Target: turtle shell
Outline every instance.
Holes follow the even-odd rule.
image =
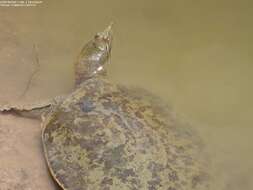
[[[143,190],[175,190],[208,189],[208,177],[205,157],[201,155],[201,142],[196,134],[175,119],[173,112],[161,101],[148,93],[115,85],[104,79],[98,78],[91,78],[85,82],[76,90],[71,94],[49,114],[43,123],[44,128],[42,136],[44,149],[49,168],[53,176],[60,186],[65,190]]]

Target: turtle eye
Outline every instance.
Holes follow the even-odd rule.
[[[95,39],[99,39],[100,38],[100,34],[98,32],[94,37]]]

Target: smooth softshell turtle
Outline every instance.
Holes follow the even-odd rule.
[[[129,88],[111,83],[106,77],[105,66],[110,56],[112,43],[112,27],[111,25],[102,32],[96,34],[93,39],[84,46],[75,64],[76,88],[72,93],[51,103],[46,103],[31,110],[40,112],[45,105],[48,111],[43,116],[42,128],[43,126],[42,139],[46,159],[50,172],[58,184],[65,190],[173,190],[208,189],[209,180],[206,159],[202,152],[201,142],[196,134],[187,126],[181,123],[163,101],[146,91],[135,88]],[[27,108],[25,112],[31,112]]]

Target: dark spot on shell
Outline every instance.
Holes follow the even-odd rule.
[[[148,186],[149,184],[148,189],[151,190],[157,190],[160,185],[161,187],[161,179],[159,178],[155,178],[155,179],[148,181]]]
[[[145,112],[147,108],[144,106],[142,106],[139,108],[140,112]]]
[[[135,114],[138,118],[142,119],[143,117],[142,113],[140,111],[136,111]]]
[[[150,173],[158,173],[162,171],[163,169],[164,171],[164,168],[161,164],[153,162],[150,162],[149,167],[148,165],[148,169],[152,172]]]
[[[111,97],[112,99],[112,95],[107,93],[108,94],[103,94],[100,98],[99,96],[99,100],[102,99],[110,100]]]
[[[166,190],[176,190],[176,188],[172,187],[170,187]]]
[[[83,121],[83,122],[77,125],[77,131],[81,133],[82,134],[89,135],[89,134],[91,135],[95,133],[101,126],[94,124],[90,121]]]
[[[137,177],[137,176],[133,169],[117,169],[116,172],[116,174],[119,178],[120,179],[125,183],[128,179],[128,177],[132,176],[133,177]]]
[[[186,149],[182,146],[175,146],[175,151],[180,154],[181,152],[182,154],[185,150]]]
[[[137,177],[130,179],[130,183],[134,186],[137,186],[139,188],[133,187],[133,190],[137,190],[141,188],[140,181]]]
[[[127,128],[126,124],[124,123],[119,115],[113,114],[113,118],[114,120],[118,125],[119,126],[123,128]]]
[[[165,124],[161,121],[155,116],[154,117],[153,115],[152,120],[160,126],[164,126]]]
[[[136,190],[141,189],[141,184],[140,179],[138,179],[139,176],[137,174],[134,170],[133,168],[115,168],[114,173],[113,171],[113,176],[114,176],[121,180],[122,183],[130,185],[129,188],[133,190]]]
[[[173,171],[169,173],[168,176],[169,180],[174,182],[178,180],[178,176],[176,172],[174,171]]]
[[[104,186],[104,188],[103,186],[101,190],[110,190],[110,187],[108,186]]]
[[[127,162],[126,161],[123,157],[124,153],[124,146],[126,145],[120,145],[117,147],[109,150],[104,153],[103,158],[105,166],[105,171],[111,170],[110,169],[118,166],[123,165]]]
[[[99,147],[100,146],[105,144],[107,142],[104,142],[104,140],[100,138],[96,138],[92,139],[81,139],[79,142],[80,146],[84,149],[88,151],[91,151]]]
[[[102,121],[105,126],[109,124],[107,123],[109,123],[111,118],[106,116],[106,117],[103,118]]]
[[[114,102],[110,100],[107,100],[101,104],[103,105],[105,109],[116,111],[118,111],[118,105]]]
[[[163,164],[162,166],[161,164],[154,162],[150,162],[149,166],[148,167],[148,168],[150,171],[152,175],[152,177],[153,179],[149,181],[148,180],[149,190],[156,190],[158,186],[161,186],[161,180],[159,176],[159,173],[164,170]]]
[[[203,173],[200,175],[194,176],[192,179],[192,187],[195,188],[199,185],[201,184],[208,179],[208,175],[204,173]]]
[[[107,185],[113,185],[113,179],[106,177],[104,177],[101,183],[101,185],[104,185],[102,186]]]
[[[84,98],[80,105],[80,107],[82,111],[87,113],[92,111],[95,107],[95,105],[94,105],[92,100],[90,99],[92,98]]]

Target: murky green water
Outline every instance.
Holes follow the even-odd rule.
[[[248,190],[253,189],[253,116],[253,103],[252,99],[253,93],[252,83],[253,77],[253,26],[252,22],[253,12],[253,5],[252,1],[177,1],[166,1],[138,0],[119,1],[113,0],[104,1],[58,0],[45,1],[41,6],[33,8],[0,8],[0,25],[1,29],[0,42],[0,82],[1,86],[0,95],[1,103],[30,102],[36,99],[41,99],[71,90],[73,83],[73,62],[83,44],[96,32],[102,30],[111,21],[115,21],[115,37],[111,63],[108,68],[110,77],[116,82],[144,87],[159,95],[168,101],[178,113],[194,124],[206,142],[213,158],[217,172],[219,176],[214,185],[214,189],[235,190],[239,189]],[[24,97],[20,97],[31,74],[34,69],[34,58],[33,43],[38,47],[38,55],[40,63],[40,69],[34,78],[28,92]],[[223,188],[221,184],[226,184]]]

